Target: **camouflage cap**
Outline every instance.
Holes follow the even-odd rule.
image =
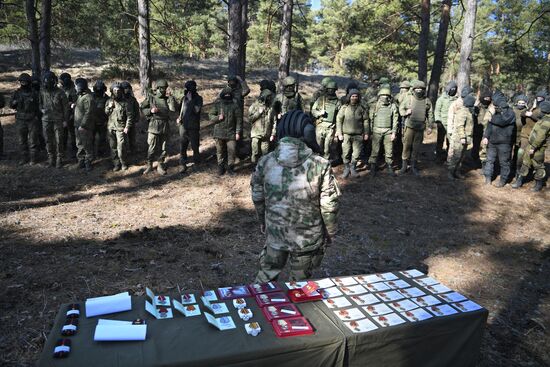
[[[32,80],[31,76],[27,73],[23,73],[19,75],[18,80],[20,82],[24,82],[31,83],[32,81]]]
[[[283,79],[283,86],[290,86],[296,84],[296,82],[295,78],[291,76],[288,76]]]
[[[399,88],[410,88],[411,86],[410,82],[407,80],[405,80],[400,83]]]
[[[168,82],[164,79],[160,79],[155,82],[155,88],[163,87],[166,88],[168,87]]]

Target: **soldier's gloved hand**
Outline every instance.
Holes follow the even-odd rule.
[[[396,134],[394,133],[392,133],[390,139],[392,142],[396,139]]]
[[[156,107],[152,107],[150,111],[152,112],[150,113],[154,113],[153,114],[158,112],[158,108]]]
[[[466,140],[467,139],[463,138],[461,140],[460,138],[460,142],[462,145],[466,145]]]
[[[125,127],[123,131],[124,134],[128,134],[128,127]]]
[[[364,134],[363,139],[364,141],[368,141],[369,137],[369,134]]]
[[[530,117],[531,117],[533,113],[531,112],[533,111],[527,111],[526,113],[525,111],[525,116]]]
[[[483,138],[481,142],[482,145],[486,146],[488,144],[488,140],[487,138]]]

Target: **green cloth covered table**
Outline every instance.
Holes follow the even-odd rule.
[[[68,338],[72,340],[71,354],[65,359],[56,359],[52,356],[55,343],[61,336],[67,305],[62,305],[38,362],[38,366],[133,366],[286,366],[306,367],[311,366],[415,366],[475,366],[488,313],[485,309],[442,317],[437,317],[414,323],[409,322],[364,333],[352,333],[322,301],[295,304],[315,329],[315,334],[296,337],[278,338],[253,298],[246,298],[248,307],[254,314],[253,318],[246,322],[240,319],[231,301],[225,301],[237,328],[220,332],[208,323],[203,314],[186,318],[173,308],[174,319],[156,320],[144,310],[145,297],[132,297],[132,311],[86,318],[84,303],[81,304],[81,314],[77,334]],[[147,339],[143,341],[121,342],[94,342],[93,337],[98,318],[132,321],[138,317],[147,321]],[[253,337],[245,333],[244,324],[251,321],[259,322],[262,329],[260,335]],[[401,279],[407,279],[396,272]]]

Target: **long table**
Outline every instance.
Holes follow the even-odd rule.
[[[71,337],[72,343],[70,355],[64,359],[55,359],[52,355],[57,339],[62,338],[61,329],[65,321],[65,313],[68,305],[62,305],[44,347],[37,366],[237,366],[295,366],[299,367],[314,366],[475,366],[488,313],[485,309],[383,328],[360,334],[351,332],[322,301],[295,304],[315,329],[315,334],[300,337],[278,338],[253,298],[247,298],[247,306],[254,314],[252,320],[261,324],[262,332],[256,338],[245,333],[244,325],[230,301],[225,301],[237,328],[231,330],[219,331],[207,323],[203,315],[186,318],[174,310],[174,319],[156,320],[144,310],[145,297],[132,297],[132,310],[115,314],[86,318],[84,303],[81,304],[81,313],[77,334]],[[94,342],[93,337],[98,318],[132,321],[138,317],[147,321],[147,340],[134,342]],[[402,278],[402,274],[394,273]]]

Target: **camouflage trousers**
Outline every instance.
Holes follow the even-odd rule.
[[[419,152],[423,140],[424,130],[419,130],[413,129],[409,127],[405,127],[403,141],[403,148],[402,159],[405,160],[411,159],[413,161],[417,159]]]
[[[319,267],[324,256],[324,247],[305,253],[297,253],[275,249],[266,244],[263,249],[260,255],[260,269],[256,277],[255,283],[264,283],[272,280],[276,280],[285,266],[288,259],[290,264],[290,269],[289,280],[294,281],[298,281],[311,278],[313,269]]]
[[[388,128],[387,131],[383,132],[374,131],[372,135],[372,146],[371,153],[370,157],[368,161],[369,164],[376,164],[378,159],[379,154],[381,145],[385,146],[384,147],[384,151],[385,161],[389,167],[392,163],[393,143],[391,140],[392,131]]]
[[[215,139],[216,143],[216,147],[217,165],[222,166],[226,165],[231,168],[235,163],[236,149],[237,145],[235,140],[229,140],[217,138]]]
[[[156,160],[159,162],[164,163],[165,159],[167,155],[167,150],[168,134],[157,134],[149,132],[147,141],[148,145],[148,149],[147,160],[148,162],[152,162]]]
[[[123,131],[113,130],[108,130],[108,138],[111,151],[111,158],[114,166],[116,167],[121,165],[125,165],[127,161],[128,143],[128,139],[127,135]]]
[[[522,138],[519,146],[515,147],[514,151],[514,155],[516,167],[516,172],[520,173],[519,172],[519,171],[523,163],[523,157],[526,150],[529,150],[529,146],[528,139],[526,138]]]
[[[334,139],[335,127],[329,127],[318,125],[316,127],[316,140],[322,151],[321,155],[326,159],[330,159],[330,150],[333,139]]]
[[[458,141],[452,143],[452,155],[449,156],[447,164],[450,172],[456,172],[460,169],[465,157],[467,149],[467,144],[462,144]]]
[[[85,160],[89,162],[93,160],[94,156],[94,152],[93,137],[94,133],[93,131],[85,130],[81,131],[76,127],[75,131],[77,150],[76,156],[79,161],[83,161]]]
[[[252,137],[251,145],[251,162],[256,163],[262,155],[264,155],[268,153],[270,144],[269,138],[256,137]]]
[[[543,180],[546,175],[546,171],[544,163],[545,155],[545,151],[546,147],[544,146],[541,148],[536,150],[531,157],[526,150],[523,155],[523,159],[521,167],[519,174],[524,177],[527,176],[531,168],[534,170],[534,180]]]
[[[344,134],[344,139],[342,145],[342,159],[344,164],[350,164],[350,155],[351,157],[351,163],[356,163],[359,159],[363,145],[363,135],[359,134],[350,135],[348,134]]]
[[[36,156],[38,149],[39,141],[38,136],[39,130],[38,120],[25,120],[18,119],[16,122],[19,144],[21,152],[24,157],[28,157],[30,152],[30,156]]]
[[[49,158],[51,159],[57,156],[58,159],[62,159],[64,156],[63,136],[64,134],[63,121],[43,121],[43,129],[46,146],[47,153]]]

